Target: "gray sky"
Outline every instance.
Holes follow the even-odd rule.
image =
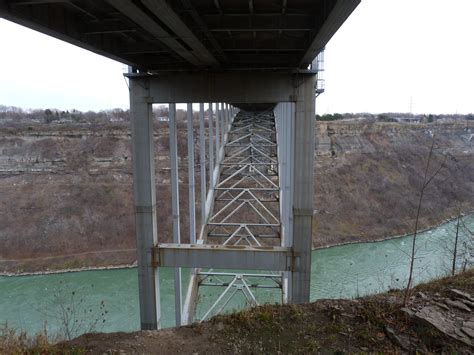
[[[474,113],[473,89],[474,83],[474,27],[471,22],[474,11],[474,0],[361,0],[363,1],[326,47],[326,92],[317,99],[317,113],[338,112],[386,112],[391,111],[423,113]],[[56,108],[63,109],[96,110],[128,106],[128,90],[122,75],[122,64],[110,60],[6,21],[0,19],[0,104],[19,106],[25,108]]]

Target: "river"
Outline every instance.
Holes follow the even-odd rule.
[[[46,326],[50,334],[62,333],[61,327],[62,311],[75,317],[68,322],[76,324],[75,335],[90,330],[91,322],[96,322],[93,330],[109,332],[116,331],[133,331],[139,329],[137,278],[136,268],[124,269],[86,271],[45,275],[0,277],[0,324],[7,323],[9,327],[23,330],[32,335]],[[352,244],[313,251],[311,290],[311,299],[332,298],[350,298],[383,291],[393,288],[403,288],[406,283],[412,237],[408,236],[378,242]],[[449,273],[452,261],[452,254],[456,225],[455,220],[418,235],[415,269],[415,283],[426,281]],[[173,270],[162,268],[161,273],[161,283],[163,320],[163,326],[174,326]],[[467,230],[461,227],[458,251],[460,269],[462,260],[468,258],[470,266],[474,262],[473,257],[467,255],[468,244],[472,248],[473,241]],[[470,230],[474,230],[474,213],[464,218],[464,223]],[[269,294],[268,299],[271,303],[276,301],[275,297]]]

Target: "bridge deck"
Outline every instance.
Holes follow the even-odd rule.
[[[222,70],[247,69],[306,69],[361,0],[251,0],[247,1],[231,0],[181,0],[177,1],[155,0],[2,0],[0,4],[0,16],[23,25],[143,70],[185,70],[203,68],[214,68]]]

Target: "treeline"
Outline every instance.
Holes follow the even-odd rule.
[[[12,106],[0,105],[0,124],[43,123],[66,123],[91,124],[113,122],[128,122],[130,119],[130,113],[128,109],[115,108],[110,110],[92,111],[83,112],[75,109],[65,111],[52,108],[44,109],[24,109]],[[383,122],[406,122],[410,123],[443,121],[444,120],[474,120],[474,114],[443,114],[439,115],[431,114],[389,113],[374,114],[370,113],[336,113],[330,114],[316,115],[316,119],[320,121],[357,120],[365,120]],[[167,121],[169,112],[167,105],[153,105],[153,115],[156,120],[161,121]],[[182,123],[186,121],[186,111],[182,109],[176,109],[177,122]],[[197,112],[192,113],[196,120],[198,114]]]
[[[442,114],[438,115],[432,114],[423,114],[401,113],[383,113],[379,114],[363,113],[343,113],[345,114],[336,113],[334,114],[330,114],[316,115],[316,119],[320,121],[334,121],[346,119],[355,120],[366,120],[384,122],[411,122],[415,123],[419,122],[428,123],[437,121],[452,120],[474,120],[474,114]]]
[[[92,123],[108,121],[124,121],[129,120],[130,115],[128,110],[123,110],[119,108],[108,110],[98,111],[100,112],[90,111],[84,112],[74,109],[70,110],[46,109],[24,109],[12,106],[0,105],[0,120],[15,123]]]
[[[84,112],[74,109],[65,111],[51,108],[45,109],[24,109],[12,106],[0,105],[0,126],[23,126],[25,125],[32,126],[36,124],[75,124],[82,124],[91,125],[112,123],[117,124],[123,124],[127,125],[130,120],[130,111],[119,108],[97,111],[88,111]],[[153,105],[153,117],[158,124],[167,124],[169,113],[168,105]],[[186,123],[186,110],[180,109],[176,109],[176,115],[177,123],[180,128],[185,127]],[[198,124],[198,112],[193,110],[193,115],[194,125]],[[207,110],[204,116],[207,117]]]
[[[128,109],[124,110],[120,108],[116,108],[108,110],[94,111],[88,111],[84,112],[74,109],[65,111],[52,108],[42,109],[24,109],[13,106],[0,105],[0,123],[49,123],[89,123],[122,122],[128,122],[130,119],[130,113]],[[153,115],[158,119],[168,117],[168,107],[163,105],[153,107]],[[185,111],[179,110],[179,117],[185,117]]]

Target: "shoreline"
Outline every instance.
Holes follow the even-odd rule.
[[[91,266],[71,269],[49,270],[45,271],[25,272],[18,273],[0,272],[0,277],[9,277],[32,276],[36,276],[69,273],[87,271],[101,271],[106,270],[129,269],[138,267],[136,261],[131,264],[124,264],[108,266]],[[343,242],[315,248],[312,248],[312,251],[321,250],[336,247],[354,244],[369,243],[377,243],[389,240],[398,239],[412,235],[412,233],[407,233],[405,234],[382,237],[371,240],[364,240]],[[418,231],[418,233],[424,233],[437,228],[443,225],[451,222],[458,218],[456,216],[451,216],[436,225]],[[462,216],[474,215],[474,210],[462,213]]]
[[[89,271],[99,271],[108,270],[125,269],[129,269],[137,267],[136,261],[131,264],[125,264],[106,266],[92,266],[77,268],[68,269],[50,270],[42,271],[26,272],[16,273],[4,272],[0,272],[0,277],[10,277],[33,276],[37,276],[57,274],[62,274],[78,272]]]
[[[333,244],[326,246],[317,247],[312,249],[312,251],[318,250],[322,250],[334,247],[349,245],[353,244],[370,243],[377,243],[389,240],[393,240],[413,235],[413,233],[406,233],[406,234],[381,237],[376,239],[366,240],[350,241]],[[441,222],[433,226],[428,227],[423,229],[419,229],[416,234],[424,233],[437,228],[443,225],[451,222],[457,219],[457,216],[452,216],[447,218]],[[464,217],[470,215],[474,215],[474,209],[460,214]]]

